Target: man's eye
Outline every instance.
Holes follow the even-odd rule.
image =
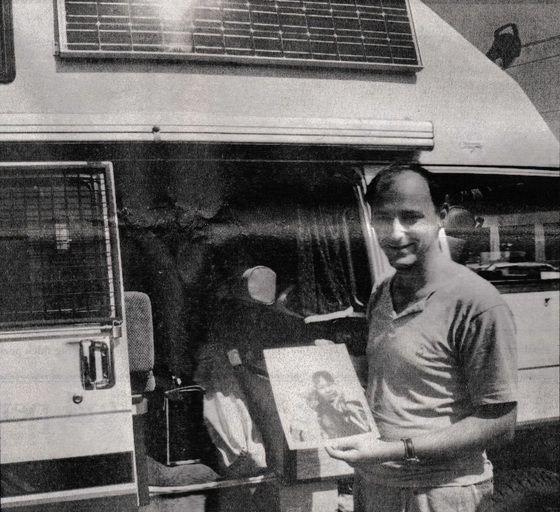
[[[406,224],[412,224],[418,221],[423,218],[423,216],[419,214],[414,214],[410,213],[412,214],[406,214],[402,216],[402,222]]]
[[[381,215],[377,214],[373,216],[373,218],[374,222],[379,223],[386,223],[391,222],[391,217],[387,215]]]

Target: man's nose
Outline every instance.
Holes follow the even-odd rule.
[[[391,225],[390,234],[392,238],[397,239],[401,238],[404,235],[406,230],[402,223],[397,216],[396,218],[394,218]]]

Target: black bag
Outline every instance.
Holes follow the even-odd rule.
[[[197,385],[189,385],[157,392],[150,399],[150,418],[152,435],[147,441],[149,455],[160,463],[170,466],[185,464],[201,463],[213,467],[215,463],[215,450],[208,434],[203,417],[203,400],[204,392],[203,388]]]

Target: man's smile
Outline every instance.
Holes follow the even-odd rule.
[[[408,243],[410,244],[400,245],[387,244],[387,247],[392,250],[397,252],[405,250],[413,247],[414,245],[414,243]]]

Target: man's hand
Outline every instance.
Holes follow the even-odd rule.
[[[404,455],[404,447],[402,448],[403,454],[397,454],[398,448],[402,443],[390,443],[381,441],[371,433],[365,433],[335,440],[325,447],[328,453],[333,458],[345,461],[352,467],[361,466],[374,465],[400,458]]]
[[[499,444],[511,440],[515,427],[516,413],[516,402],[488,405],[480,407],[473,416],[469,416],[448,427],[419,436],[414,436],[413,440],[416,451],[420,459],[447,460],[461,456],[468,452],[481,451],[490,446]],[[350,466],[365,469],[369,466],[391,461],[404,460],[404,444],[400,441],[385,442],[375,437],[372,432],[334,440],[325,448],[331,457],[347,462]]]

